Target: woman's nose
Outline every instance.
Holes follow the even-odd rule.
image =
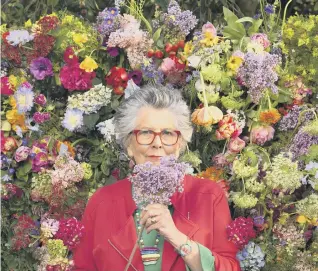
[[[162,147],[162,144],[161,139],[159,135],[155,135],[154,141],[152,142],[152,146],[158,148]]]

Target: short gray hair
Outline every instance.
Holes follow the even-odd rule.
[[[167,109],[171,111],[176,118],[176,127],[181,133],[183,138],[187,143],[191,140],[193,129],[190,119],[190,111],[179,90],[166,87],[162,85],[148,84],[136,91],[120,105],[114,117],[114,122],[116,138],[119,144],[126,150],[130,133],[135,127],[136,118],[139,110],[143,107],[147,107],[148,106],[157,109]]]

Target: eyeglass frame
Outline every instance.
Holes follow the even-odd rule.
[[[178,130],[170,130],[177,133],[177,139],[175,143],[173,144],[164,144],[162,140],[161,135],[162,131],[158,132],[157,132],[151,130],[147,130],[153,132],[154,136],[152,141],[148,144],[142,144],[138,142],[137,135],[140,131],[144,131],[142,130],[134,130],[130,132],[136,135],[135,136],[136,140],[139,145],[151,145],[154,141],[157,135],[158,135],[163,145],[168,146],[174,146],[178,141],[181,134],[182,133]]]

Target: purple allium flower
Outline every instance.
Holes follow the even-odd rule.
[[[34,100],[35,103],[41,106],[45,106],[46,102],[47,102],[46,98],[43,94],[39,94]]]
[[[118,56],[119,52],[118,48],[116,47],[109,47],[107,48],[107,52],[111,57],[115,57]]]
[[[41,57],[38,58],[33,60],[32,61],[30,65],[30,71],[34,77],[38,80],[42,80],[46,78],[45,77],[54,75],[53,74],[53,69],[51,61],[47,58]]]
[[[278,76],[275,70],[276,66],[280,63],[280,58],[276,55],[272,55],[266,52],[262,54],[256,54],[249,51],[245,56],[244,60],[244,64],[240,66],[239,70],[237,75],[240,83],[248,88],[248,92],[251,97],[253,102],[257,104],[262,97],[263,96],[263,92],[266,88],[270,88],[275,95],[278,91],[277,87],[274,83],[278,80]]]
[[[274,6],[270,4],[269,4],[267,5],[266,5],[264,9],[267,14],[273,14],[275,10],[274,11]]]
[[[159,165],[155,165],[150,162],[134,166],[133,175],[129,178],[133,186],[133,197],[136,204],[140,208],[144,208],[146,205],[156,203],[167,205],[171,205],[170,198],[176,191],[183,192],[183,181],[185,173],[189,166],[188,164],[182,162],[180,163],[172,156],[161,157]]]
[[[129,71],[128,78],[133,80],[135,84],[139,86],[142,80],[142,72],[139,70],[135,70],[130,72]]]

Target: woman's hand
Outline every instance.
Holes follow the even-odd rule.
[[[175,225],[170,212],[167,206],[160,204],[150,204],[148,205],[147,205],[146,209],[142,211],[141,216],[140,224],[145,226],[146,232],[148,233],[153,230],[157,230],[159,234],[163,236],[165,239],[170,240],[179,233],[179,232]]]

